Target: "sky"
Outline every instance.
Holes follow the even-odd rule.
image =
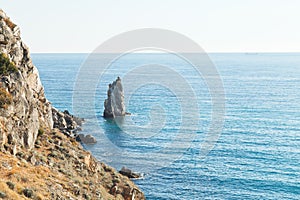
[[[30,0],[1,0],[0,6],[21,29],[22,39],[30,48],[33,53],[90,53],[103,42],[114,36],[127,31],[142,28],[159,28],[172,30],[185,35],[196,42],[207,52],[300,52],[300,0],[294,0],[169,0],[54,0],[48,1]]]

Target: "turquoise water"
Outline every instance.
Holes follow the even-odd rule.
[[[159,54],[132,54],[114,63],[111,68],[99,83],[96,89],[96,97],[95,114],[89,110],[85,112],[84,116],[88,122],[84,125],[84,132],[94,135],[99,142],[94,146],[84,146],[93,153],[97,158],[106,162],[118,169],[125,165],[137,171],[144,172],[143,167],[152,162],[160,162],[165,164],[160,168],[154,166],[152,171],[147,170],[144,179],[134,181],[146,194],[147,199],[300,199],[300,69],[300,54],[269,54],[209,54],[210,58],[216,66],[223,81],[226,95],[226,113],[223,131],[212,151],[204,158],[199,157],[200,149],[204,135],[208,128],[211,118],[211,109],[210,96],[205,83],[192,72],[187,64],[171,55]],[[144,85],[131,96],[127,109],[132,113],[131,119],[140,126],[148,125],[151,117],[150,112],[153,105],[160,104],[164,109],[165,122],[163,129],[153,134],[151,128],[142,129],[134,128],[136,135],[128,134],[114,123],[105,120],[101,117],[103,110],[103,102],[106,94],[107,84],[113,80],[120,74],[121,78],[131,67],[155,62],[175,67],[192,86],[198,97],[198,102],[200,110],[200,123],[187,127],[180,127],[182,118],[178,98],[169,90],[159,85]],[[32,54],[33,62],[38,67],[47,97],[56,108],[72,110],[72,102],[73,88],[79,68],[86,58],[87,54]],[[182,153],[182,148],[176,152],[176,148],[158,157],[151,157],[152,152],[163,148],[171,141],[174,134],[178,134],[179,129],[184,133],[196,132],[196,136]],[[116,152],[106,152],[105,141],[109,141],[121,151]],[[169,164],[163,162],[174,154],[178,156]],[[148,138],[140,138],[136,136],[144,132],[152,135]],[[125,159],[120,159],[122,151],[130,152]],[[96,114],[97,121],[91,121]],[[86,101],[84,95],[81,101]]]

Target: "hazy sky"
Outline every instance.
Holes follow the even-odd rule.
[[[184,34],[200,44],[208,52],[300,52],[300,0],[294,0],[169,0],[77,0],[53,0],[49,1],[33,0],[1,0],[0,6],[21,28],[22,38],[30,48],[32,52],[90,52],[104,41],[113,36],[123,32],[139,28],[158,28],[169,29]]]

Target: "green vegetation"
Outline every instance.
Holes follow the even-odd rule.
[[[12,63],[6,55],[7,54],[1,53],[0,56],[0,75],[10,75],[8,74],[17,72],[18,69],[17,68],[14,64],[15,63]]]
[[[44,134],[44,130],[41,126],[38,130],[38,137],[43,135]]]
[[[22,190],[24,191],[22,191],[24,195],[28,198],[34,197],[33,196],[34,193],[33,190],[26,188],[24,189]]]
[[[8,105],[10,105],[12,103],[13,99],[10,93],[7,92],[4,88],[0,88],[0,108],[4,108],[6,109]]]

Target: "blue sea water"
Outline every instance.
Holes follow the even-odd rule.
[[[91,134],[97,138],[98,144],[84,146],[98,158],[118,169],[124,165],[141,172],[148,163],[159,162],[164,163],[160,169],[153,165],[153,170],[147,171],[143,179],[134,181],[146,194],[147,199],[296,199],[300,199],[300,67],[300,53],[265,53],[253,54],[233,53],[227,54],[217,53],[208,55],[216,67],[222,79],[226,96],[226,114],[223,130],[214,147],[205,158],[199,156],[201,144],[210,124],[212,104],[208,89],[204,81],[196,77],[188,64],[169,54],[131,54],[115,62],[98,83],[95,94],[96,103],[94,107],[95,113],[88,109],[83,116],[87,121],[84,127],[84,133]],[[136,134],[130,135],[115,123],[106,120],[101,117],[108,83],[112,81],[118,76],[122,77],[135,66],[155,62],[176,68],[192,87],[197,95],[197,101],[199,105],[200,122],[188,127],[180,127],[182,120],[182,111],[177,96],[161,85],[150,84],[139,87],[131,97],[127,108],[133,115],[125,118],[134,120],[139,127],[143,127],[151,122],[151,110],[153,105],[159,105],[164,108],[164,127],[159,131],[152,127],[148,128],[134,128]],[[32,54],[33,61],[39,70],[41,79],[44,86],[46,95],[56,108],[73,111],[72,102],[74,84],[76,80],[78,71],[87,58],[88,54]],[[157,157],[151,156],[153,152],[164,148],[173,138],[174,134],[189,134],[194,131],[196,135],[182,153],[182,148],[174,148]],[[107,148],[104,143],[108,141],[119,150],[106,153]],[[165,163],[166,159],[175,155],[179,155],[170,163]],[[146,134],[152,135],[148,138],[139,138],[138,134]],[[122,152],[128,152],[125,159],[117,159],[123,157]],[[82,95],[82,101],[88,104],[86,97]],[[97,121],[92,121],[95,114]],[[161,109],[153,110],[160,113]]]

